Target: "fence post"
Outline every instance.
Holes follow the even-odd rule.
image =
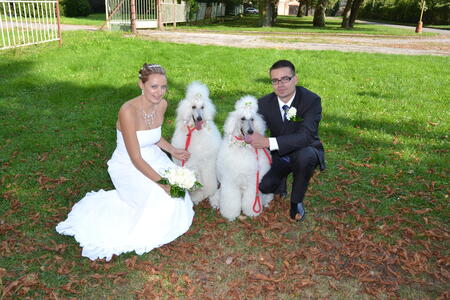
[[[173,0],[173,26],[175,29],[176,25],[176,20],[177,22],[176,17],[176,0]]]
[[[130,6],[131,28],[132,34],[136,34],[136,4],[135,0],[130,0]]]
[[[163,17],[161,2],[161,0],[157,0],[157,17],[158,29],[163,30],[164,30],[163,21],[162,19]]]
[[[60,20],[59,0],[56,0],[56,9],[57,23],[58,33],[57,31],[59,42],[59,47],[62,47],[61,27]]]

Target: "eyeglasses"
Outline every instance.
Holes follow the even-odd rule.
[[[280,83],[280,82],[283,83],[287,83],[291,81],[294,76],[285,76],[280,79],[271,79],[271,83],[274,85],[276,85]]]

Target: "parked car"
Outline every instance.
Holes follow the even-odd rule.
[[[259,10],[255,8],[251,7],[247,7],[249,8],[245,8],[244,11],[245,14],[259,14]]]

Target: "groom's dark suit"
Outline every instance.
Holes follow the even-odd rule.
[[[299,121],[283,121],[277,97],[275,93],[269,94],[259,99],[258,103],[259,107],[258,111],[263,117],[270,132],[270,137],[276,138],[279,149],[271,152],[273,160],[271,168],[262,179],[260,186],[260,190],[264,193],[276,193],[283,182],[285,177],[292,172],[294,176],[293,187],[291,197],[291,203],[297,203],[302,202],[308,185],[309,180],[314,170],[318,164],[321,170],[325,169],[324,152],[323,146],[318,135],[318,129],[322,111],[320,97],[307,89],[297,85],[295,97],[290,107],[296,107]]]

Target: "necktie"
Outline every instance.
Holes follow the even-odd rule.
[[[287,105],[283,105],[282,108],[284,112],[283,119],[284,123],[287,119],[287,113],[289,109],[289,106]]]

